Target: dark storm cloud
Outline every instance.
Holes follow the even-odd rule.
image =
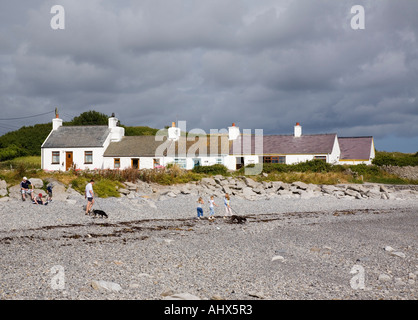
[[[353,14],[349,11],[356,1],[306,0],[218,0],[68,1],[6,1],[0,3],[0,102],[5,116],[23,112],[35,114],[58,108],[68,115],[74,115],[92,109],[109,114],[115,111],[122,123],[129,125],[147,125],[160,128],[176,120],[187,120],[188,128],[221,129],[235,122],[243,129],[263,128],[265,133],[292,133],[294,122],[302,122],[304,133],[336,132],[340,135],[374,135],[378,149],[390,149],[395,145],[404,151],[417,152],[418,140],[418,84],[417,2],[405,0],[360,1],[366,11],[366,30],[352,30],[350,24]],[[66,30],[52,30],[49,25],[52,15],[49,9],[56,4],[64,5],[66,16]],[[404,136],[405,144],[398,142]]]

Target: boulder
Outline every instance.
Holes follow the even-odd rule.
[[[260,184],[256,182],[253,179],[246,177],[244,179],[245,184],[249,187],[251,188],[255,188]]]
[[[3,197],[7,195],[8,193],[7,189],[7,185],[6,181],[2,180],[0,180],[0,197]]]
[[[201,182],[203,185],[216,186],[216,184],[217,184],[213,178],[203,178],[202,177]]]
[[[294,186],[300,189],[305,190],[308,188],[308,185],[302,182],[298,181],[294,182],[290,185],[293,186]]]
[[[42,180],[38,178],[32,178],[28,179],[32,184],[34,188],[43,188],[44,185]]]

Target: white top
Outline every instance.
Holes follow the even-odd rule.
[[[93,187],[91,183],[88,183],[86,186],[85,190],[86,196],[86,197],[91,198],[92,198],[94,193],[93,192]]]
[[[210,199],[209,202],[209,207],[213,208],[214,206],[214,200]]]

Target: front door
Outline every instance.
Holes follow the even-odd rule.
[[[131,165],[133,169],[139,169],[139,159],[131,159]]]
[[[68,171],[71,167],[73,164],[73,152],[66,152],[66,153],[65,170]]]

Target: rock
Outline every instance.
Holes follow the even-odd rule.
[[[379,281],[382,282],[388,282],[392,280],[392,279],[389,275],[385,274],[380,274],[378,278]]]
[[[380,199],[381,197],[381,195],[379,191],[372,189],[373,190],[368,190],[366,193],[366,194],[369,198],[376,199]]]
[[[334,191],[340,190],[338,188],[332,185],[322,185],[321,188],[322,192],[327,193],[325,194],[330,194],[332,195]]]
[[[252,188],[256,188],[259,184],[252,179],[250,178],[245,177],[244,180],[245,183],[248,187]]]
[[[361,195],[360,193],[356,191],[351,189],[348,189],[344,191],[346,195],[347,195],[357,198],[357,199],[361,199]]]
[[[284,257],[279,255],[277,255],[273,257],[271,261],[278,261],[276,260],[280,261],[284,261]]]
[[[265,297],[263,293],[261,292],[251,291],[253,292],[249,292],[248,295],[254,297],[261,299],[265,299]]]
[[[215,186],[217,185],[216,181],[212,178],[203,178],[202,177],[201,182],[203,185],[208,185]]]
[[[0,180],[0,197],[3,197],[7,195],[8,193],[7,189],[7,185],[6,181],[2,180]]]
[[[300,189],[305,190],[308,188],[308,185],[302,182],[298,181],[294,182],[290,185],[293,186],[294,186]]]
[[[404,253],[400,252],[390,252],[391,255],[396,256],[401,258],[405,258],[406,256]]]
[[[32,184],[34,188],[43,188],[44,185],[42,180],[38,178],[32,178],[28,179]]]
[[[185,293],[181,293],[165,296],[166,297],[162,300],[201,300],[200,298],[196,296],[186,292]]]
[[[91,286],[96,290],[100,290],[104,289],[105,290],[114,292],[118,292],[122,289],[120,285],[116,283],[102,280],[97,280],[99,281],[94,280],[92,281],[91,282]]]
[[[131,192],[129,190],[124,188],[121,188],[117,191],[120,191],[118,192],[124,195],[127,195]]]
[[[394,248],[390,247],[392,246],[387,246],[383,249],[386,251],[390,252],[394,251]]]
[[[165,289],[160,295],[164,297],[173,295],[174,293],[174,291],[170,289]]]

